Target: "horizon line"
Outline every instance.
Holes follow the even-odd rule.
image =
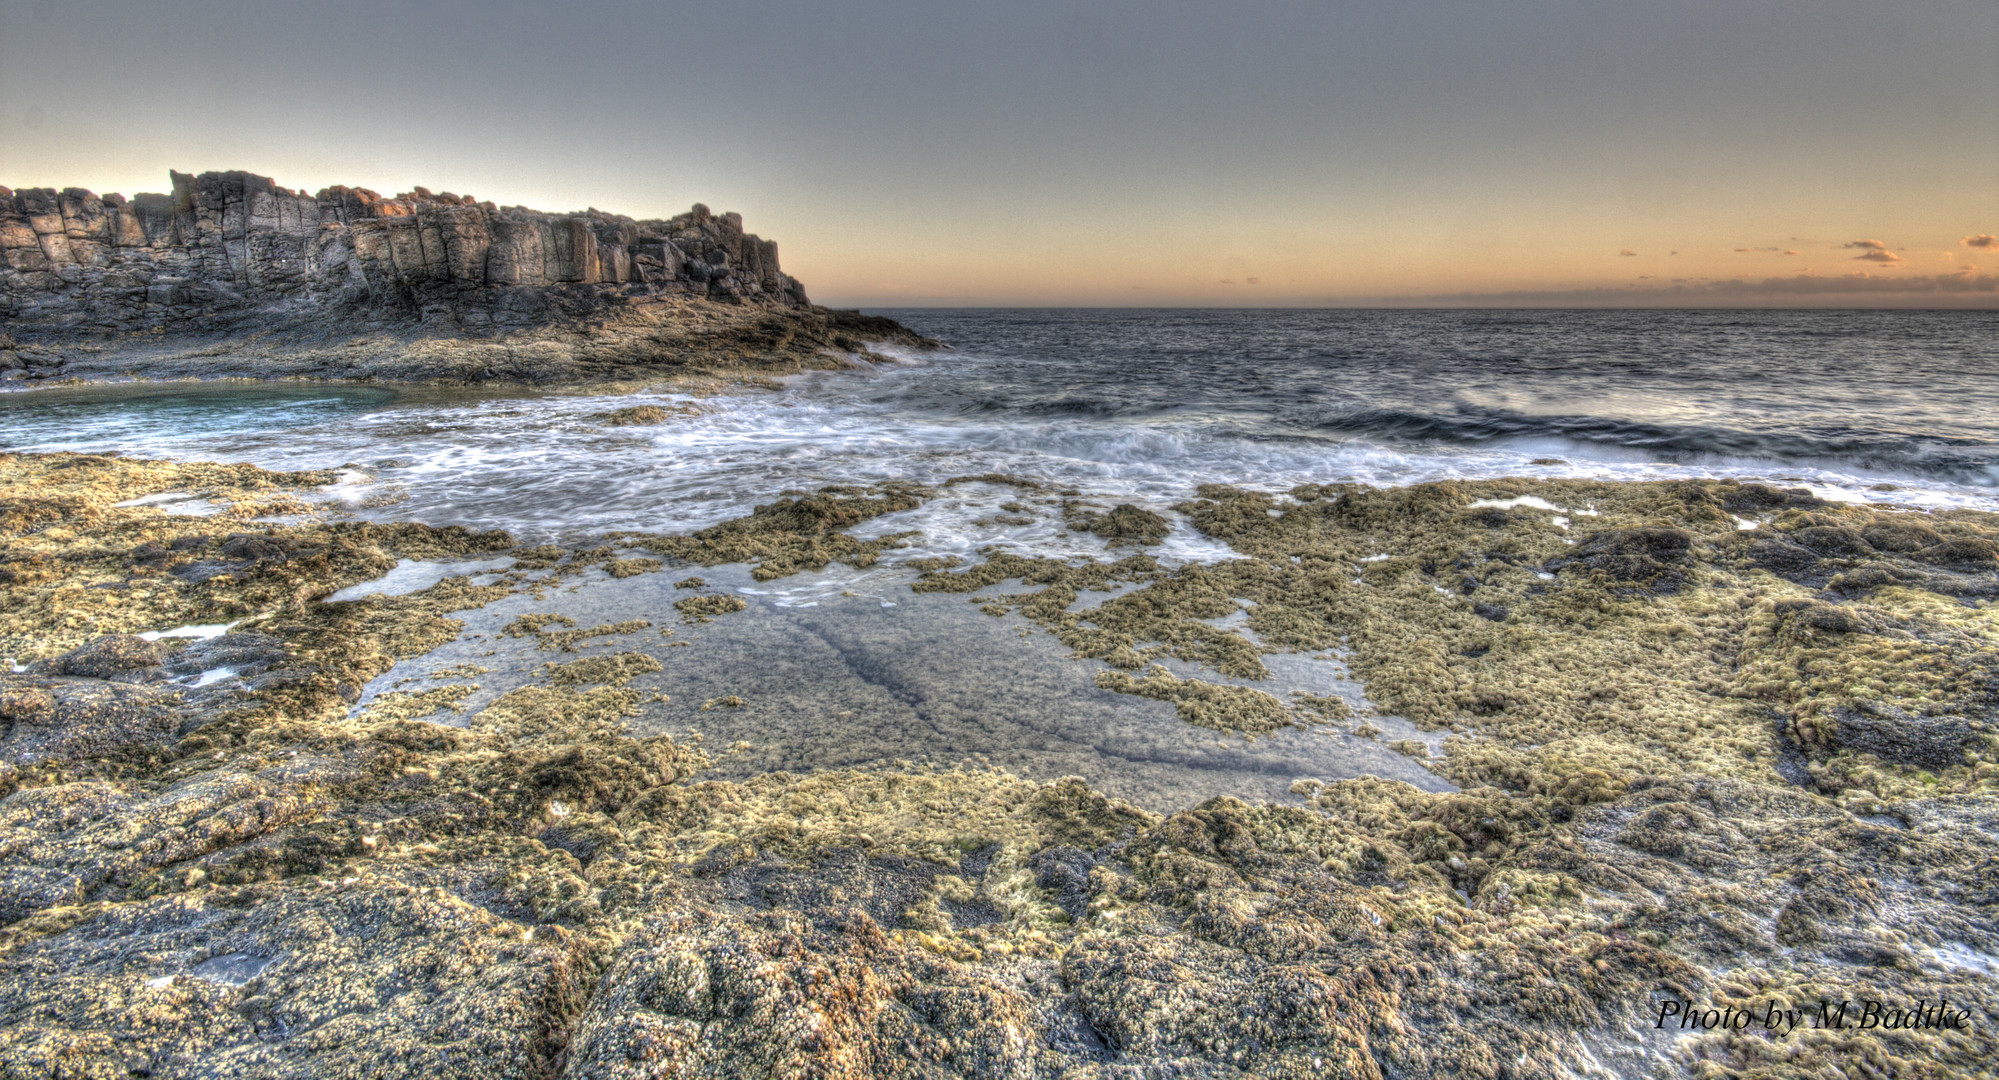
[[[846,310],[1081,311],[1526,311],[1690,311],[1713,312],[1911,312],[1999,313],[1999,302],[1988,306],[1856,305],[1689,305],[1682,304],[1586,305],[1519,304],[1421,304],[1345,303],[1265,305],[1180,304],[1176,305],[1070,304],[939,304],[828,303],[814,301],[817,306]]]

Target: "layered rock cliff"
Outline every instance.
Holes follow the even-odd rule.
[[[675,218],[643,220],[596,211],[554,214],[419,188],[393,197],[337,185],[309,195],[244,171],[172,175],[171,194],[98,195],[80,188],[0,191],[0,379],[278,377],[464,382],[577,383],[835,366],[871,341],[935,345],[889,320],[818,308],[780,267],[776,244],[745,232],[739,214],[713,214],[702,204]]]
[[[780,271],[776,244],[744,232],[739,214],[712,215],[704,205],[669,220],[642,220],[594,211],[553,214],[419,189],[393,197],[337,185],[309,195],[247,172],[233,171],[172,175],[172,194],[98,195],[80,188],[0,190],[0,315],[18,327],[221,328],[253,315],[338,313],[387,320],[412,318],[466,328],[524,326],[551,317],[551,299],[590,300],[601,290],[636,295],[670,295],[803,306],[803,286]]]

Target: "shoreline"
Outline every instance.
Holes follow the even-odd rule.
[[[1252,678],[1266,656],[1340,648],[1373,702],[1446,737],[1431,767],[1460,788],[1432,794],[1392,780],[1318,778],[1290,806],[1217,798],[1163,817],[1067,782],[942,766],[703,779],[720,748],[627,733],[657,667],[703,647],[692,621],[747,618],[697,585],[648,629],[561,618],[565,584],[688,575],[747,562],[758,581],[891,554],[895,539],[855,540],[847,529],[933,496],[919,485],[800,494],[692,536],[632,534],[572,550],[414,523],[257,522],[266,513],[298,515],[327,475],[74,454],[0,454],[0,567],[17,620],[6,650],[54,665],[7,676],[4,946],[18,1024],[4,1036],[10,1062],[204,1059],[456,1076],[424,1031],[463,1014],[454,1058],[585,1076],[625,1060],[785,1071],[853,1060],[982,1076],[1128,1063],[1320,1076],[1328,1066],[1445,1075],[1517,1059],[1545,1072],[1608,1056],[1626,1076],[1714,1063],[1756,1075],[1802,1075],[1854,1052],[1989,1069],[1999,1000],[1974,958],[1999,954],[1988,911],[1969,900],[1999,815],[1982,671],[1994,669],[1995,515],[1875,510],[1749,484],[1500,480],[1390,488],[1311,484],[1277,496],[1211,484],[1180,510],[1238,559],[1165,568],[1144,554],[1160,525],[1137,508],[1061,507],[1071,525],[1117,541],[1118,559],[1085,564],[1016,557],[910,566],[914,585],[1053,636],[1114,692],[1171,705],[1183,722],[1235,739],[1282,726],[1358,730],[1331,702],[1282,700],[1168,663]],[[1969,1031],[1704,1032],[1677,1043],[1639,1038],[1664,998],[1738,1010],[1776,994],[1789,1001],[1947,997],[1973,1010]],[[551,618],[517,630],[546,666],[450,727],[477,673],[352,704],[382,674],[461,635],[460,613],[528,595]],[[513,558],[512,568],[396,596],[325,605],[313,598],[381,577],[401,559]],[[466,972],[368,1014],[366,1043],[325,1041],[344,1002],[438,963]],[[163,651],[102,634],[244,620],[232,632]],[[212,519],[114,503],[196,487],[233,506]],[[239,954],[267,964],[238,984],[219,974]],[[111,1022],[130,993],[153,994],[141,1019]],[[310,943],[285,926],[345,927]],[[1235,610],[1254,637],[1211,625]]]
[[[187,381],[299,381],[330,384],[585,391],[697,380],[739,385],[809,370],[836,370],[873,355],[872,346],[893,345],[927,350],[947,347],[884,318],[849,311],[656,298],[634,300],[586,322],[478,335],[419,326],[342,329],[322,318],[251,332],[180,333],[87,340],[40,331],[0,338],[0,373],[24,376],[7,382],[41,385],[111,385]]]

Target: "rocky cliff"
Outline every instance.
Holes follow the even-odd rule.
[[[669,220],[642,220],[594,211],[552,214],[424,189],[387,198],[365,189],[334,186],[310,195],[278,186],[269,178],[235,171],[172,175],[172,194],[98,195],[81,188],[0,190],[0,314],[17,327],[132,329],[227,326],[252,315],[356,314],[379,320],[414,319],[465,328],[524,326],[551,317],[551,298],[594,299],[599,291],[805,305],[803,286],[779,269],[776,244],[744,232],[739,214],[712,215],[704,205]]]
[[[99,195],[83,189],[0,189],[0,379],[109,376],[172,377],[261,376],[546,383],[641,378],[671,372],[828,366],[834,354],[858,352],[865,340],[934,345],[890,321],[813,307],[798,281],[781,272],[776,244],[744,231],[739,214],[713,214],[702,204],[675,218],[640,220],[594,210],[560,215],[419,188],[393,197],[339,185],[306,195],[244,171],[172,174],[171,194]]]

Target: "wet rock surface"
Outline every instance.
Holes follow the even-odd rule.
[[[1063,1077],[1992,1076],[1999,1057],[1999,896],[1992,888],[1999,815],[1989,724],[1999,700],[1999,639],[1978,556],[1999,528],[1969,511],[1913,516],[1733,484],[1312,486],[1283,494],[1205,487],[1179,511],[1240,558],[1172,568],[1139,554],[1089,565],[1016,558],[918,568],[920,592],[1017,617],[1145,693],[1187,699],[1232,733],[1263,709],[1293,725],[1371,724],[1324,701],[1235,699],[1302,653],[1339,648],[1375,703],[1437,733],[1443,791],[1370,777],[1298,781],[1292,805],[1215,798],[1162,814],[1103,796],[1078,779],[1038,782],[981,767],[892,765],[714,779],[715,748],[633,731],[663,659],[631,646],[634,635],[730,633],[758,614],[718,611],[697,627],[664,610],[731,574],[757,582],[895,552],[844,530],[930,496],[916,488],[793,495],[696,537],[619,538],[659,557],[613,576],[610,551],[527,550],[488,586],[458,576],[408,595],[321,602],[410,558],[460,558],[512,548],[510,538],[417,526],[215,524],[116,502],[189,487],[255,511],[322,477],[72,455],[0,455],[0,556],[16,673],[5,676],[0,799],[0,1075]],[[1971,1014],[1968,1028],[1657,1029],[1661,1003],[1756,1011],[1857,1000],[1948,1000]],[[455,716],[486,671],[469,660],[356,708],[362,686],[459,638],[469,613],[518,594],[517,636],[536,673]],[[604,626],[559,613],[573,578],[601,572],[608,587],[661,575],[662,611]],[[193,581],[138,551],[197,551],[235,569]],[[133,644],[137,631],[236,624],[163,650]],[[1470,503],[1528,495],[1595,516],[1512,507],[1499,522]],[[1779,574],[1754,554],[1766,542],[1815,560]],[[1832,583],[1871,565],[1916,577]]]
[[[125,681],[147,681],[152,670],[159,667],[172,650],[171,644],[164,645],[132,635],[113,634],[99,638],[39,667],[48,674]]]
[[[557,1054],[544,1018],[580,997],[588,967],[561,931],[522,935],[516,926],[444,893],[370,881],[202,890],[125,905],[14,950],[7,958],[8,987],[0,996],[9,1018],[7,1064],[15,1075],[106,1077],[145,1075],[367,1076],[397,1074],[415,1060],[432,1077],[546,1076]]]
[[[0,760],[15,766],[61,763],[163,750],[177,740],[182,714],[180,694],[157,687],[96,679],[0,677],[0,723],[5,723],[4,734],[0,734]]]

